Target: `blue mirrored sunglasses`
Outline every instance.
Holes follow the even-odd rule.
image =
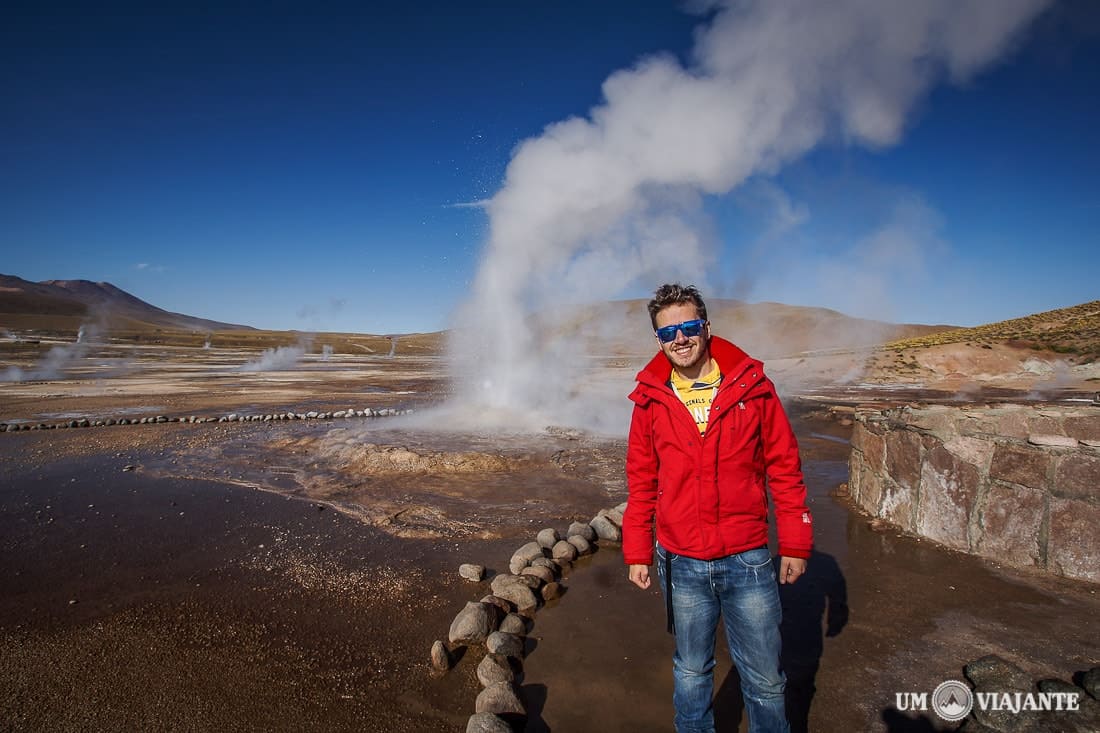
[[[704,319],[696,319],[659,328],[654,332],[661,343],[666,343],[674,341],[677,336],[677,331],[682,331],[685,337],[689,338],[697,336],[701,334],[706,323]]]

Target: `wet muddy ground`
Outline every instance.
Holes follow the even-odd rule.
[[[463,604],[490,592],[457,576],[458,563],[475,562],[502,571],[514,549],[544,526],[564,527],[625,499],[622,440],[558,431],[523,436],[430,430],[422,420],[380,419],[284,423],[166,424],[0,434],[0,728],[7,730],[311,730],[462,731],[479,687],[473,673],[480,654],[471,650],[446,676],[430,673],[428,650]],[[932,715],[892,712],[895,691],[928,692],[982,654],[998,653],[1037,676],[1069,677],[1100,662],[1100,600],[1092,586],[1025,575],[912,538],[875,531],[834,492],[846,478],[847,428],[823,410],[794,408],[818,535],[808,576],[785,592],[785,640],[792,712],[814,731],[949,729]],[[671,730],[671,647],[659,590],[643,592],[628,584],[618,548],[609,545],[576,565],[565,580],[566,594],[540,611],[531,634],[522,685],[531,731]],[[121,381],[105,378],[19,385],[0,394],[4,417],[40,421],[45,414],[103,414],[153,407],[155,412],[215,414],[244,409],[340,409],[347,406],[424,408],[445,392],[430,359],[373,361],[251,377],[194,367],[137,372]],[[723,652],[716,677],[720,731],[744,729],[735,676]]]
[[[846,447],[812,435],[803,423],[800,435],[811,508],[815,515],[815,550],[806,575],[796,585],[780,588],[784,607],[784,663],[788,676],[788,705],[793,731],[927,731],[956,729],[929,713],[899,712],[894,708],[895,692],[930,692],[945,679],[961,679],[964,664],[987,654],[999,654],[1039,678],[1058,677],[1067,681],[1100,661],[1100,599],[1094,586],[1021,574],[913,537],[871,530],[867,521],[832,494],[847,475]],[[536,630],[541,646],[526,662],[526,689],[535,714],[528,730],[671,731],[672,637],[665,633],[664,601],[657,587],[641,592],[627,581],[619,553],[611,551],[593,557],[591,569],[575,575],[560,612],[540,615]],[[717,731],[747,730],[737,679],[720,635],[715,704]]]

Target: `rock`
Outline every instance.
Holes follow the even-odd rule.
[[[494,594],[500,595],[500,591],[510,587],[519,586],[530,588],[538,587],[542,582],[536,577],[521,574],[517,575],[504,574],[502,573],[493,577],[490,583],[490,587]]]
[[[336,411],[332,413],[332,417],[335,418],[341,418],[345,417],[345,411],[340,410],[342,411]]]
[[[1093,699],[1100,700],[1100,666],[1092,668],[1082,676],[1081,686]]]
[[[1040,692],[1057,693],[1080,693],[1080,689],[1074,685],[1059,679],[1041,679],[1035,684]]]
[[[526,620],[520,615],[513,613],[508,613],[501,622],[498,631],[520,635],[526,635],[528,629]]]
[[[1052,447],[1075,448],[1079,445],[1077,439],[1061,435],[1029,434],[1028,439],[1028,443],[1039,446]]]
[[[486,641],[486,647],[491,654],[498,654],[511,657],[518,657],[522,656],[524,647],[524,638],[518,635],[506,632],[494,631],[488,637]]]
[[[500,610],[499,616],[503,616],[511,612],[511,604],[506,600],[495,595],[487,595],[480,600],[481,603],[490,605]]]
[[[553,559],[562,559],[570,562],[576,558],[578,552],[576,547],[569,542],[563,540],[558,542],[553,546],[552,555]]]
[[[1025,672],[1015,665],[995,655],[987,655],[964,666],[964,674],[974,685],[974,693],[984,692],[997,693],[1030,692],[1033,688],[1032,680]],[[1011,730],[1017,722],[1014,714],[1006,710],[983,710],[976,705],[970,716],[978,722],[999,731]]]
[[[236,421],[238,416],[236,413],[232,413],[226,416],[226,420],[230,422]]]
[[[446,671],[450,669],[451,663],[450,655],[444,643],[440,640],[435,640],[432,646],[430,655],[433,667],[440,671]]]
[[[561,568],[559,561],[544,557],[534,559],[531,563],[531,567],[546,567],[556,574],[560,573]]]
[[[485,571],[485,567],[475,564],[465,563],[459,566],[459,575],[464,578],[472,581],[479,582],[484,579]]]
[[[487,712],[502,715],[512,714],[517,715],[525,715],[526,713],[512,683],[506,682],[499,682],[485,688],[477,697],[475,703],[475,712],[480,713]]]
[[[609,510],[601,510],[598,514],[605,516],[613,522],[617,527],[621,528],[623,520],[623,511],[617,508],[617,507]]]
[[[517,574],[533,560],[536,558],[545,556],[544,548],[536,542],[529,542],[518,549],[513,555],[509,564],[509,568],[513,574]]]
[[[550,601],[560,597],[562,590],[562,586],[556,582],[546,584],[541,590],[542,598],[546,601]]]
[[[503,682],[510,683],[515,681],[516,675],[507,657],[499,654],[490,653],[485,656],[479,664],[476,671],[476,675],[479,682],[484,687]]]
[[[567,531],[567,537],[580,536],[589,542],[594,542],[597,537],[595,530],[588,524],[580,522],[572,522]]]
[[[1032,686],[1032,680],[1025,672],[1015,665],[996,655],[987,655],[979,659],[971,662],[964,667],[964,674],[974,685],[992,690],[1011,691],[1029,691]]]
[[[468,644],[477,643],[485,640],[495,627],[495,608],[479,602],[469,602],[461,612],[456,616],[451,625],[448,636],[450,642]]]
[[[621,542],[621,530],[606,516],[598,515],[591,520],[590,525],[599,539],[611,542]]]
[[[592,546],[582,535],[573,535],[567,538],[567,542],[575,548],[578,555],[587,555],[592,553]]]
[[[527,575],[536,577],[544,583],[553,582],[555,578],[553,570],[544,566],[536,566],[532,565],[523,569],[520,575]]]
[[[513,729],[508,723],[501,718],[491,713],[483,712],[472,715],[467,722],[466,733],[512,733]]]
[[[493,591],[495,595],[511,603],[521,612],[536,608],[538,604],[538,600],[531,588],[523,584],[514,583]]]
[[[537,535],[536,540],[541,547],[548,549],[552,548],[561,538],[556,529],[550,528],[542,529]]]

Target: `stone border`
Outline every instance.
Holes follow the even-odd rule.
[[[122,425],[138,425],[172,423],[190,423],[265,422],[303,420],[320,420],[385,417],[411,414],[413,409],[398,410],[389,408],[381,409],[364,408],[360,410],[350,409],[326,412],[311,411],[303,413],[289,412],[254,414],[229,413],[225,415],[201,417],[195,415],[171,417],[163,415],[138,418],[113,418],[90,420],[86,418],[55,423],[0,423],[0,433],[45,430],[98,427]]]
[[[516,680],[521,676],[526,638],[533,626],[536,613],[545,602],[558,598],[562,592],[561,577],[577,559],[595,552],[599,543],[617,544],[621,542],[622,521],[626,506],[624,502],[611,509],[601,509],[588,523],[572,522],[563,538],[555,528],[545,528],[538,532],[536,538],[518,548],[508,561],[509,573],[495,573],[490,582],[491,594],[476,602],[468,602],[454,619],[448,632],[448,644],[439,639],[433,642],[430,655],[433,668],[444,673],[454,666],[454,653],[461,648],[477,648],[483,645],[486,651],[475,672],[483,688],[474,703],[475,713],[468,719],[466,733],[508,733],[527,719],[527,712],[520,698]],[[485,567],[466,563],[459,567],[459,576],[472,581],[484,582]]]

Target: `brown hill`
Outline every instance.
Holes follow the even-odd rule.
[[[444,333],[379,335],[338,333],[307,334],[296,331],[259,330],[249,326],[220,322],[167,311],[152,305],[108,283],[83,280],[52,280],[35,283],[11,275],[0,275],[0,331],[19,332],[18,341],[0,341],[0,351],[9,354],[27,352],[28,358],[34,358],[39,338],[73,340],[82,327],[117,342],[150,343],[201,348],[206,343],[219,347],[260,350],[283,346],[300,346],[319,354],[328,347],[333,353],[356,354],[442,354]]]
[[[167,311],[152,305],[108,283],[83,280],[52,280],[35,283],[13,276],[0,274],[0,324],[7,328],[56,332],[74,332],[89,321],[107,331],[126,330],[137,331],[160,328],[206,331],[227,330],[253,330],[248,326],[219,322]]]
[[[953,329],[897,340],[886,345],[890,349],[898,350],[956,344],[964,344],[987,348],[996,343],[1038,351],[1050,351],[1068,356],[1082,363],[1100,360],[1100,301],[1092,301],[1083,304],[974,327]]]
[[[732,340],[756,358],[767,359],[818,352],[875,346],[893,340],[925,335],[955,328],[945,325],[895,324],[851,317],[830,309],[788,305],[777,303],[750,303],[729,299],[710,299],[707,303],[713,333]],[[588,334],[588,348],[624,355],[654,354],[656,347],[646,308],[646,300],[611,301],[597,306],[576,306],[559,312],[553,317],[565,333]]]

